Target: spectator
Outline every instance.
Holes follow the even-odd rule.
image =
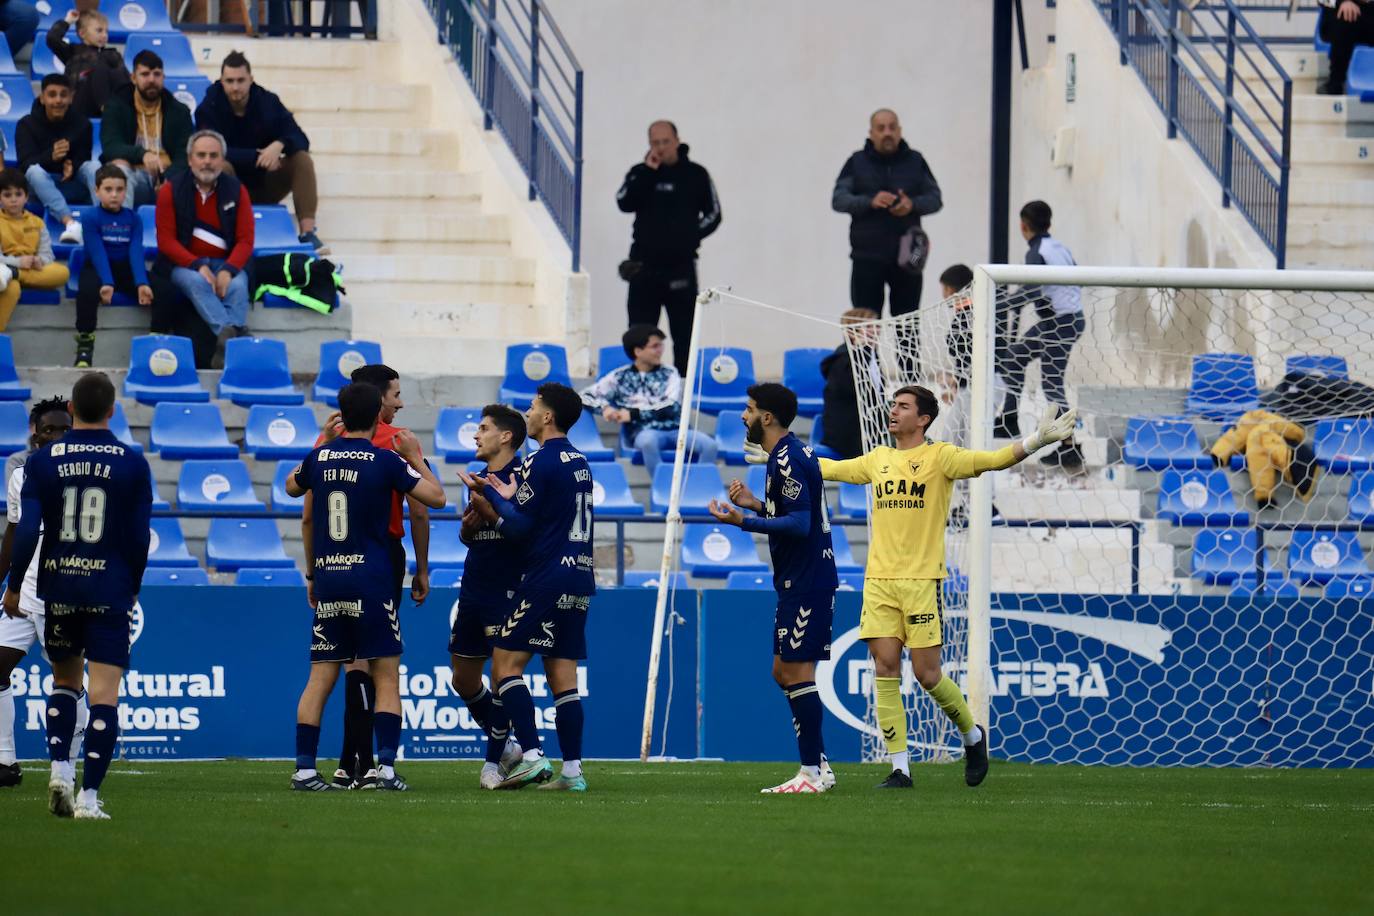
[[[20,58],[22,50],[34,40],[40,18],[40,14],[35,4],[26,0],[0,0],[0,29],[3,33],[8,44],[12,58]]]
[[[1319,20],[1319,36],[1330,45],[1329,60],[1330,64],[1328,79],[1318,89],[1319,94],[1334,95],[1344,95],[1347,75],[1350,62],[1356,45],[1374,45],[1374,2],[1370,0],[1319,0],[1322,7]]]
[[[75,80],[73,108],[81,117],[101,119],[105,105],[111,94],[129,83],[130,77],[121,53],[108,45],[108,18],[97,9],[83,11],[70,10],[65,19],[54,22],[46,35],[46,43],[54,55],[64,66],[65,73]],[[64,39],[72,23],[76,25],[79,43],[68,43]]]
[[[78,369],[92,366],[98,306],[110,305],[116,292],[136,298],[140,306],[151,306],[154,301],[154,292],[146,272],[142,222],[133,209],[124,206],[127,186],[124,171],[111,163],[101,167],[95,176],[97,205],[83,214],[84,260],[79,278],[76,302],[76,355],[74,364]]]
[[[620,211],[635,214],[629,259],[620,265],[620,276],[629,283],[627,310],[629,325],[657,325],[661,308],[666,309],[674,346],[674,361],[680,375],[686,376],[689,344],[698,289],[695,262],[700,241],[720,227],[721,212],[715,188],[706,169],[688,159],[689,146],[680,142],[675,124],[660,119],[649,126],[649,150],[643,161],[630,169],[616,196]]]
[[[72,91],[65,75],[49,74],[43,78],[39,95],[30,113],[19,121],[16,127],[16,143],[19,166],[34,194],[54,218],[66,226],[59,240],[65,243],[82,244],[81,224],[72,213],[69,204],[91,203],[97,163],[92,157],[92,128],[89,120],[72,108]]]
[[[155,217],[161,268],[167,272],[174,287],[191,301],[195,311],[217,338],[211,368],[222,369],[225,345],[230,338],[248,334],[249,286],[245,269],[254,245],[254,217],[247,189],[232,175],[224,174],[225,139],[214,130],[195,131],[186,146],[190,169],[174,173],[158,192]]]
[[[119,165],[125,172],[134,207],[152,202],[164,180],[175,170],[184,170],[187,165],[185,152],[192,129],[190,110],[164,88],[163,62],[155,52],[144,50],[134,57],[132,83],[121,87],[112,93],[106,104],[101,126],[102,162]]]
[[[69,273],[67,266],[55,262],[51,239],[43,219],[25,209],[28,201],[28,186],[22,174],[14,168],[5,168],[0,173],[0,263],[11,274],[0,288],[0,331],[4,331],[21,295],[22,287],[49,290],[60,289],[68,281]]]
[[[998,367],[1008,388],[993,433],[997,438],[1019,438],[1019,396],[1024,385],[1026,367],[1037,358],[1041,363],[1041,384],[1047,400],[1065,412],[1069,406],[1063,381],[1073,345],[1082,334],[1085,327],[1080,291],[1077,286],[1047,285],[1042,287],[1028,287],[1023,290],[1035,307],[1037,320],[1024,337],[1010,344]],[[1028,265],[1073,266],[1075,262],[1069,250],[1049,234],[1053,212],[1046,202],[1035,200],[1026,204],[1020,212],[1021,233],[1030,245],[1025,259]],[[1041,460],[1043,464],[1071,469],[1083,466],[1083,454],[1071,436],[1062,442],[1059,447]]]
[[[851,216],[849,235],[852,261],[850,294],[852,306],[882,313],[886,294],[892,316],[905,314],[918,309],[922,288],[922,273],[910,271],[899,262],[903,236],[921,229],[921,217],[938,212],[942,207],[941,190],[923,156],[904,141],[897,115],[889,109],[880,109],[871,115],[869,137],[863,149],[851,155],[839,174],[832,195],[832,209]]]
[[[855,385],[853,365],[849,343],[841,343],[833,353],[821,360],[820,371],[824,378],[822,444],[836,452],[843,458],[857,457],[865,452],[860,423],[860,405]],[[846,338],[853,342],[864,363],[862,369],[870,374],[874,391],[884,392],[884,385],[868,328],[854,326],[880,319],[878,313],[868,309],[855,308],[841,315],[842,324],[847,326]],[[878,410],[884,410],[886,405],[876,405]]]
[[[631,326],[622,337],[623,350],[633,362],[609,372],[582,392],[583,406],[600,412],[604,420],[622,424],[625,438],[643,453],[645,467],[651,478],[661,459],[661,449],[675,447],[682,407],[683,387],[682,377],[676,370],[662,365],[665,334],[653,325],[637,324]],[[686,436],[689,461],[710,462],[715,461],[717,450],[714,438],[690,427]]]
[[[195,112],[196,128],[216,130],[224,136],[228,144],[226,172],[236,175],[247,189],[253,202],[259,204],[276,204],[291,194],[299,227],[299,242],[312,244],[317,254],[328,254],[316,233],[317,186],[315,168],[309,152],[309,140],[278,96],[254,83],[249,60],[240,51],[232,51],[222,60],[221,79],[211,86]]]

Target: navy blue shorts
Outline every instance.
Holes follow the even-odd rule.
[[[381,598],[374,596],[369,598],[320,599],[314,612],[310,653],[312,663],[345,662],[402,655],[403,649],[398,606],[393,597]]]
[[[581,660],[587,657],[585,627],[591,596],[564,593],[554,590],[518,588],[507,614],[492,642],[493,647],[562,659]]]
[[[124,669],[129,668],[132,610],[127,608],[107,607],[86,607],[47,602],[44,626],[44,646],[52,663],[83,655],[88,661],[111,665]]]
[[[452,626],[449,644],[450,655],[471,658],[489,658],[492,653],[492,640],[499,632],[508,615],[512,602],[513,593],[507,593],[497,600],[471,597],[465,601],[460,598]]]
[[[775,618],[775,633],[774,654],[786,662],[828,660],[831,653],[831,637],[835,590],[825,590],[818,592],[779,595]]]

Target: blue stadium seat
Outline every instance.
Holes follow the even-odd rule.
[[[1288,567],[1290,576],[1300,582],[1323,584],[1334,578],[1370,574],[1355,531],[1298,530],[1293,532],[1288,549]]]
[[[660,575],[658,570],[625,570],[623,587],[650,588],[657,589],[660,583]],[[690,588],[689,578],[686,572],[679,570],[670,574],[670,588],[676,590],[686,590]]]
[[[736,571],[757,573],[769,571],[767,564],[761,561],[752,536],[733,526],[701,523],[684,525],[681,564],[693,576],[705,578],[723,578]]]
[[[67,13],[75,8],[75,0],[47,0],[47,8],[39,7],[40,16],[38,26],[39,39],[41,39],[56,21],[64,19]],[[69,36],[74,36],[74,28],[68,31]],[[44,43],[40,40],[35,45]]]
[[[1348,497],[1348,517],[1350,521],[1365,524],[1374,524],[1374,472],[1364,472],[1352,476]]]
[[[9,47],[8,42],[0,42],[0,75],[20,75],[21,71],[16,66]]]
[[[23,403],[15,401],[0,402],[0,457],[24,450],[28,447],[28,411]]]
[[[481,416],[481,408],[443,407],[436,418],[434,437],[434,452],[448,463],[464,463],[474,460],[476,456],[474,439]]]
[[[444,568],[463,568],[469,548],[460,539],[461,521],[454,519],[430,519],[429,565],[431,569]],[[409,573],[413,574],[416,569],[416,562],[410,530],[410,523],[408,519],[404,523],[405,534],[403,539]]]
[[[725,586],[730,589],[755,590],[766,590],[771,591],[775,588],[771,573],[754,573],[735,571],[727,576]]]
[[[1329,55],[1331,48],[1330,43],[1324,40],[1321,35],[1321,17],[1320,14],[1315,18],[1313,45],[1315,50],[1324,55]]]
[[[1341,474],[1374,470],[1374,418],[1354,419],[1325,419],[1317,422],[1313,439],[1318,463],[1332,473]]]
[[[463,568],[441,568],[431,570],[430,577],[430,588],[460,588],[463,572]]]
[[[539,385],[548,382],[557,382],[567,385],[571,384],[565,347],[558,344],[537,343],[509,345],[506,352],[505,374],[499,393],[499,400],[522,410],[528,409]]]
[[[213,518],[210,522],[206,543],[207,564],[222,572],[232,572],[244,567],[271,567],[275,568],[294,567],[296,562],[285,553],[276,522],[270,519]]]
[[[1253,357],[1243,354],[1221,353],[1193,355],[1191,380],[1186,407],[1187,413],[1220,422],[1234,422],[1242,413],[1259,407],[1259,394]]]
[[[165,401],[206,402],[211,398],[209,392],[202,387],[197,375],[190,338],[167,335],[143,335],[132,339],[129,368],[125,383],[125,396],[133,397],[141,403],[154,404]]]
[[[286,477],[293,472],[300,462],[294,459],[279,460],[275,471],[271,493],[271,507],[273,511],[300,513],[303,509],[304,497],[290,497],[285,488]]]
[[[843,457],[838,452],[822,443],[822,439],[824,435],[823,414],[817,414],[813,421],[811,435],[808,444],[816,456],[837,460]]]
[[[248,467],[240,459],[225,460],[188,460],[182,464],[177,487],[177,507],[186,510],[208,510],[231,509],[241,511],[266,512],[266,507],[255,495]]]
[[[594,514],[644,515],[645,511],[644,507],[636,501],[628,484],[624,469],[619,463],[612,461],[592,464]]]
[[[58,260],[69,261],[72,254],[81,248],[78,244],[61,242],[60,237],[65,227],[53,215],[49,210],[45,215],[45,223],[49,233],[54,254]],[[68,206],[74,216],[80,219],[83,213],[92,209],[91,205],[81,205],[73,204]],[[73,281],[69,280],[68,288],[74,289]]]
[[[616,452],[603,444],[593,414],[584,410],[577,421],[569,432],[569,440],[586,458],[590,462],[614,461]],[[528,444],[533,444],[532,440],[527,440]]]
[[[165,82],[165,88],[180,102],[194,113],[211,86],[211,79],[198,74],[194,75],[186,75],[168,76]]]
[[[1195,538],[1192,556],[1192,576],[1208,584],[1232,585],[1239,576],[1249,572],[1256,572],[1256,553],[1259,548],[1258,536],[1254,529],[1201,529]],[[1263,559],[1266,574],[1272,570],[1272,563],[1266,550]]]
[[[1325,587],[1323,591],[1324,596],[1328,598],[1345,598],[1368,599],[1374,598],[1374,574],[1362,576],[1342,577],[1331,580]]]
[[[143,241],[145,250],[148,254],[150,260],[157,255],[156,209],[155,205],[145,205],[138,206],[137,213],[143,225]],[[97,125],[98,121],[93,118],[92,125]]]
[[[195,567],[199,565],[196,559],[190,555],[185,539],[177,519],[168,517],[155,517],[150,520],[150,542],[148,560],[149,567],[175,567],[182,568]]]
[[[36,97],[28,75],[13,72],[13,64],[11,60],[9,73],[0,73],[0,120],[16,124],[20,120],[30,113]],[[8,161],[12,150],[7,148],[6,157]]]
[[[211,404],[193,404],[162,402],[155,407],[150,432],[150,451],[157,453],[165,460],[181,460],[193,458],[216,459],[238,458],[238,448],[228,440],[218,406]]]
[[[142,453],[143,447],[135,438],[133,434],[121,401],[117,399],[115,403],[114,413],[110,421],[110,428],[117,438],[136,452]]]
[[[295,220],[285,206],[260,204],[253,207],[255,221],[254,256],[293,253],[313,254],[314,249],[310,244],[299,241]]]
[[[31,395],[31,389],[20,383],[14,358],[11,339],[8,334],[0,334],[0,401],[27,401]]]
[[[820,370],[820,362],[833,351],[822,348],[799,348],[784,351],[783,358],[782,383],[796,393],[798,400],[798,412],[800,416],[813,417],[819,415],[823,407],[824,378]]]
[[[174,31],[159,31],[145,30],[128,36],[124,49],[125,65],[132,74],[134,57],[143,50],[149,50],[161,57],[164,65],[164,73],[169,84],[175,78],[200,76],[189,41],[182,33]],[[114,22],[110,22],[113,33]]]
[[[336,340],[321,343],[319,362],[320,370],[313,388],[313,399],[333,407],[338,407],[337,397],[338,390],[349,382],[352,371],[364,365],[382,363],[382,353],[380,345],[374,342],[361,340]]]
[[[831,529],[832,543],[837,573],[862,573],[863,566],[855,561],[844,526],[832,525]]]
[[[45,39],[48,26],[42,26],[37,33],[33,46],[30,67],[32,78],[39,81],[44,77],[52,73],[65,73],[65,66],[48,47]],[[68,32],[64,40],[69,44],[81,44],[80,40],[73,26]],[[53,6],[60,5],[60,0],[50,0]]]
[[[17,120],[10,120],[5,117],[0,117],[0,134],[3,138],[4,146],[4,165],[11,167],[17,167],[17,141],[16,136]],[[13,104],[11,99],[8,104]]]
[[[243,567],[238,569],[235,579],[235,585],[254,586],[293,587],[303,588],[306,586],[306,581],[299,569],[293,566],[292,568],[252,567]]]
[[[1345,94],[1358,96],[1361,102],[1374,102],[1374,49],[1366,46],[1356,46],[1350,62],[1345,87]]]
[[[644,465],[643,451],[635,448],[632,441],[628,438],[627,427],[622,425],[618,437],[618,446],[620,457],[629,460],[632,465]],[[669,463],[673,462],[675,455],[675,441],[660,450],[661,461]],[[697,463],[701,461],[700,455],[690,451],[686,456],[689,463]]]
[[[319,434],[313,409],[307,406],[280,407],[256,405],[250,408],[245,423],[245,450],[259,460],[302,459],[312,450]]]
[[[1170,468],[1161,475],[1156,516],[1175,525],[1192,526],[1220,526],[1236,524],[1244,525],[1250,522],[1250,514],[1237,508],[1226,472],[1216,469],[1182,471]]]
[[[99,9],[109,18],[109,38],[112,43],[118,44],[129,39],[134,32],[172,32],[175,27],[170,20],[164,0],[100,0]]]
[[[721,413],[716,418],[715,437],[718,457],[728,465],[742,465],[746,463],[744,449],[746,430],[738,415],[731,413]]]
[[[460,486],[457,490],[457,499],[450,498],[445,506],[440,509],[429,508],[428,512],[432,519],[437,516],[459,516],[467,505],[467,488]],[[425,457],[425,463],[435,475],[442,486],[445,482],[440,470],[442,464]],[[409,517],[411,508],[409,499],[402,499],[403,515]],[[480,467],[485,467],[485,463],[478,463]]]
[[[1259,586],[1259,576],[1252,571],[1241,575],[1236,581],[1230,593],[1232,597],[1249,597],[1261,594],[1267,597],[1299,597],[1300,587],[1281,573],[1273,573],[1265,576],[1262,594]]]
[[[862,592],[864,585],[864,576],[862,572],[857,573],[842,573],[838,574],[839,583],[837,591],[857,591]]]
[[[746,486],[756,498],[763,500],[766,489],[766,465],[749,465],[742,479]]]
[[[1179,469],[1207,469],[1213,467],[1213,460],[1203,447],[1190,419],[1179,417],[1137,417],[1128,419],[1124,442],[1123,455],[1125,462],[1136,468],[1152,470]]]
[[[697,365],[698,380],[694,390],[698,391],[696,406],[698,410],[710,413],[733,410],[743,410],[747,403],[747,388],[755,383],[754,366],[752,352],[742,348],[707,347],[700,350]]]
[[[838,504],[834,516],[846,518],[865,519],[868,515],[868,487],[864,485],[841,482],[839,486]]]
[[[289,368],[285,343],[279,339],[242,337],[227,341],[225,349],[225,363],[218,390],[218,398],[230,400],[241,407],[258,404],[277,405],[299,405],[304,403],[304,395],[293,387]]]
[[[625,354],[623,344],[614,344],[601,347],[598,353],[598,361],[596,371],[598,378],[602,377],[620,366],[631,364],[632,360]]]
[[[712,498],[726,501],[725,485],[716,464],[688,464],[684,466],[685,474],[681,498],[680,512],[684,518],[694,516],[710,518],[707,505]],[[658,466],[651,484],[650,501],[650,511],[661,514],[667,513],[674,467],[666,462]]]
[[[142,581],[142,586],[207,586],[211,584],[207,572],[198,566],[191,568],[156,567],[150,566],[145,569]]]
[[[1320,375],[1334,378],[1349,379],[1349,372],[1347,362],[1344,357],[1331,355],[1293,355],[1286,358],[1285,373],[1290,374],[1299,373]]]

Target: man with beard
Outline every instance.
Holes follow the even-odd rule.
[[[132,81],[115,90],[105,105],[101,126],[102,163],[115,163],[126,172],[129,206],[136,207],[153,202],[159,186],[174,172],[187,167],[186,149],[193,129],[190,110],[164,88],[163,60],[155,53],[146,49],[134,57]]]

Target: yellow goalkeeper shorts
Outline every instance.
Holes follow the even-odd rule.
[[[867,578],[864,583],[860,628],[860,639],[888,637],[901,639],[907,648],[924,648],[942,645],[943,621],[942,579],[877,579]]]

